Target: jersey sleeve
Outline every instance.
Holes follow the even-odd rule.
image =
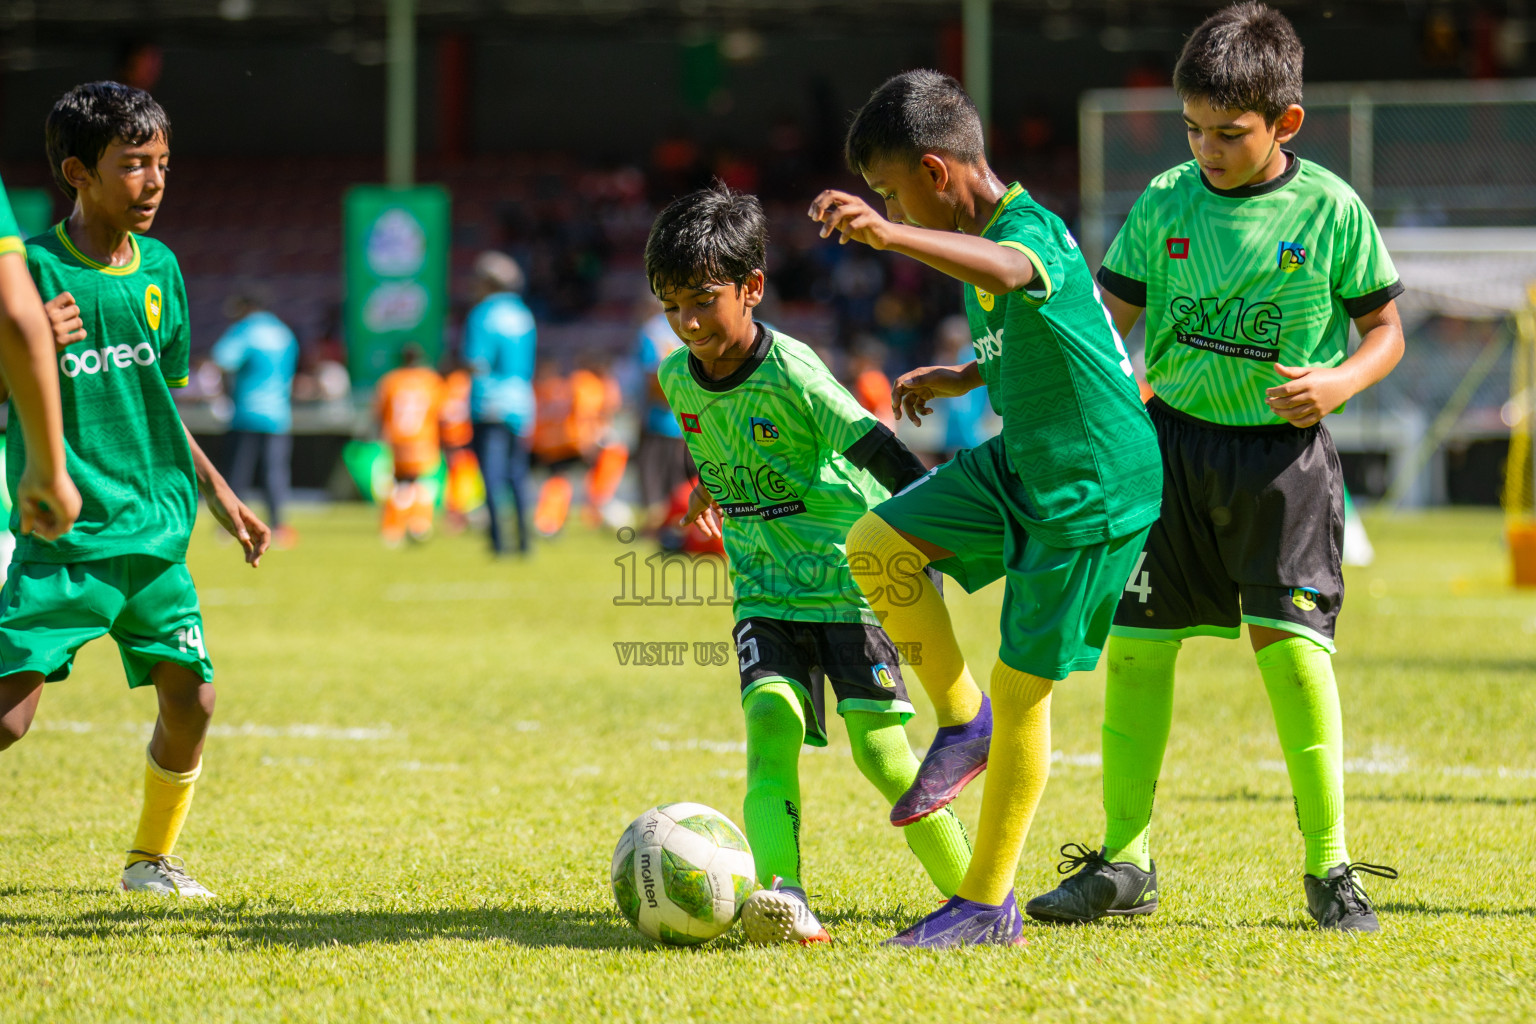
[[[1128,304],[1144,308],[1147,304],[1148,261],[1151,213],[1150,190],[1137,199],[1125,223],[1115,237],[1101,265],[1097,278],[1102,288]]]
[[[789,363],[802,392],[809,416],[828,448],[840,454],[844,454],[880,422],[859,404],[855,398],[836,380],[823,364],[797,359]]]
[[[1336,225],[1337,236],[1333,250],[1336,262],[1331,272],[1332,287],[1352,319],[1374,311],[1400,295],[1404,290],[1388,250],[1373,217],[1358,196],[1352,195]]]
[[[1048,301],[1060,285],[1063,275],[1059,240],[1052,237],[1048,226],[1027,215],[1019,215],[1000,225],[1000,230],[992,236],[998,244],[1022,252],[1029,260],[1035,271],[1034,278],[1021,290],[1025,297],[1033,303],[1042,304]]]
[[[185,282],[177,266],[171,282],[172,295],[169,304],[176,312],[170,336],[161,342],[160,363],[162,375],[169,387],[178,388],[188,386],[190,374],[190,330]]]
[[[0,255],[7,253],[25,254],[25,246],[7,194],[0,183]]]

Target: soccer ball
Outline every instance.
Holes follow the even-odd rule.
[[[736,920],[746,899],[756,888],[754,860],[745,837],[727,817],[701,803],[669,803],[646,811],[624,831],[614,852],[611,871],[612,888],[621,913],[646,936],[673,945],[695,945],[705,943],[727,931]]]

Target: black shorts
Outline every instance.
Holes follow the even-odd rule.
[[[822,623],[751,617],[739,621],[733,631],[739,659],[742,699],[766,682],[787,680],[799,691],[805,709],[807,745],[825,746],[827,742],[824,709],[825,680],[830,679],[839,715],[854,710],[898,715],[903,723],[914,714],[900,671],[897,649],[882,628],[858,623]]]
[[[1332,651],[1335,625],[1344,594],[1341,561],[1344,524],[1342,472],[1332,438],[1321,424],[1303,430],[1287,425],[1239,428],[1216,425],[1186,416],[1154,398],[1149,407],[1164,459],[1163,508],[1118,605],[1111,635],[1152,639],[1177,639],[1200,635],[1238,638],[1242,621],[1306,636]]]
[[[694,466],[685,441],[679,437],[673,437],[642,431],[637,444],[636,457],[642,504],[647,508],[666,503],[675,489],[694,475]]]

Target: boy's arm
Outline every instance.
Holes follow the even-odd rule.
[[[1126,338],[1144,311],[1144,307],[1127,302],[1104,286],[1102,280],[1100,291],[1105,306],[1108,311],[1121,338]]]
[[[1036,277],[1036,269],[1027,255],[1020,250],[964,233],[915,227],[888,221],[860,198],[838,190],[826,190],[815,198],[809,212],[812,219],[822,224],[821,237],[829,237],[834,230],[841,232],[840,245],[852,238],[876,249],[894,251],[914,258],[945,274],[993,294],[1007,294],[1029,285]]]
[[[187,429],[183,426],[192,454],[197,481],[210,511],[225,530],[241,542],[245,559],[253,568],[259,566],[259,560],[268,548],[271,538],[271,531],[235,494]]]
[[[920,416],[929,416],[933,413],[927,403],[935,397],[959,397],[984,384],[977,361],[973,360],[965,365],[925,367],[909,371],[898,378],[892,386],[892,411],[898,422],[904,414],[915,425],[921,425]]]
[[[27,452],[26,467],[16,492],[21,534],[33,533],[50,542],[70,530],[81,510],[81,497],[67,472],[53,331],[22,253],[13,251],[0,255],[0,360],[0,368],[21,425]]]
[[[877,422],[866,434],[842,453],[850,463],[869,472],[891,494],[897,493],[927,473],[926,467],[885,424]]]
[[[1276,363],[1276,370],[1287,378],[1287,383],[1266,390],[1267,401],[1274,412],[1297,427],[1311,427],[1355,395],[1385,378],[1397,364],[1404,352],[1404,339],[1395,301],[1389,301],[1382,306],[1353,320],[1362,339],[1357,351],[1337,367],[1287,367]]]

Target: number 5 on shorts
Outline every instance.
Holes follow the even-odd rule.
[[[1138,596],[1139,603],[1146,604],[1152,591],[1150,580],[1150,571],[1142,569],[1148,554],[1143,550],[1139,556],[1134,568],[1125,587],[1125,592],[1134,594]]]

